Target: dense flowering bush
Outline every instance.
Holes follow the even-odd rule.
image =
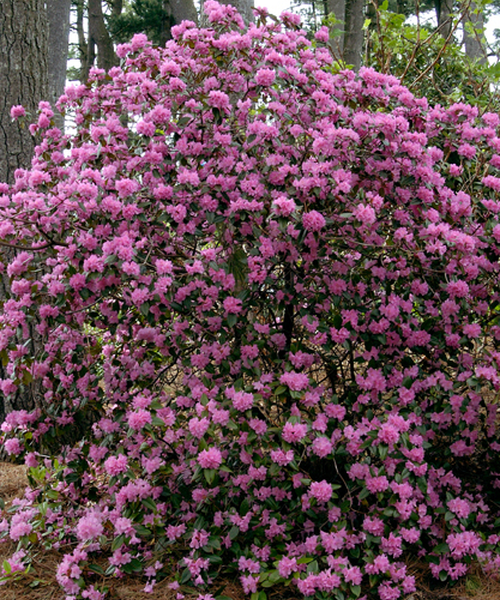
[[[63,136],[51,126],[51,108],[43,103],[32,132],[42,136],[31,171],[18,172],[14,187],[2,186],[0,234],[11,291],[0,317],[0,351],[10,377],[0,382],[5,397],[37,380],[43,396],[36,412],[12,412],[1,427],[7,452],[25,457],[32,485],[0,524],[3,538],[19,541],[19,550],[3,569],[12,575],[27,566],[31,550],[56,547],[66,552],[56,575],[68,598],[102,599],[101,574],[145,573],[147,590],[175,563],[180,567],[172,586],[210,583],[221,573],[238,575],[246,592],[261,600],[266,587],[286,583],[305,597],[396,599],[415,589],[404,560],[417,555],[439,579],[458,579],[476,559],[493,572],[500,568],[498,499],[500,480],[497,404],[499,378],[500,118],[465,105],[431,108],[392,78],[369,70],[335,72],[323,28],[312,44],[290,13],[276,21],[261,13],[247,30],[233,9],[207,0],[208,29],[184,21],[164,50],[152,47],[141,34],[118,50],[123,65],[108,72],[93,71],[89,84],[69,88],[59,105],[76,116],[76,132]],[[30,323],[43,338],[43,353],[30,355]],[[99,553],[108,556],[108,569],[94,562]]]

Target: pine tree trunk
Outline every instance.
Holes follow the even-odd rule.
[[[0,0],[0,82],[2,93],[0,104],[0,182],[13,183],[15,169],[30,167],[35,143],[27,128],[11,120],[10,109],[12,105],[22,105],[35,117],[39,101],[49,98],[48,71],[47,23],[44,0]],[[27,385],[19,392],[7,399],[0,393],[0,423],[4,420],[6,414],[12,410],[32,409],[41,402],[40,391],[36,385]],[[8,279],[4,276],[0,280],[0,309],[4,301],[10,296]],[[11,261],[15,251],[0,246],[0,261],[5,264]],[[36,355],[40,340],[33,328],[30,352],[32,356]],[[0,379],[9,378],[3,365],[0,361]]]
[[[230,5],[234,6],[238,11],[247,25],[254,20],[252,8],[255,6],[253,0],[220,0],[220,4]]]
[[[482,64],[487,65],[487,56],[482,41],[484,38],[483,28],[484,29],[484,13],[479,9],[476,13],[477,8],[474,2],[471,2],[465,18],[464,35],[464,39],[466,54],[471,60],[477,60]],[[475,29],[473,33],[468,30],[471,25]]]
[[[48,38],[48,58],[49,96],[50,102],[54,105],[55,103],[64,92],[66,84],[66,79],[69,37],[71,0],[47,0]],[[55,116],[56,125],[63,130],[64,127],[64,118],[56,111]]]
[[[346,63],[353,66],[355,71],[358,71],[361,65],[361,58],[362,54],[364,37],[363,32],[365,0],[349,0],[346,4],[346,24],[344,40],[344,59]]]
[[[117,59],[114,49],[112,40],[105,24],[102,6],[102,0],[88,0],[88,37],[87,60],[84,70],[84,79],[88,78],[88,74],[97,57],[97,66],[107,71],[117,64]]]
[[[329,14],[333,14],[337,20],[342,22],[331,26],[332,33],[334,34],[332,42],[332,48],[335,54],[336,55],[343,56],[344,44],[344,37],[346,17],[346,0],[328,0],[327,9]]]
[[[453,22],[452,16],[453,10],[453,0],[435,0],[435,7],[439,30],[439,31],[443,38],[447,39],[450,34],[452,28]]]
[[[182,21],[187,20],[192,21],[196,23],[198,19],[197,11],[195,6],[193,0],[170,0],[170,5],[173,19],[176,24],[180,24]]]
[[[34,115],[41,99],[48,99],[47,26],[44,0],[0,0],[0,88],[2,92],[0,102],[0,182],[13,182],[15,169],[29,167],[34,147],[34,141],[27,128],[23,128],[16,122],[12,122],[9,111],[13,105],[22,105]]]

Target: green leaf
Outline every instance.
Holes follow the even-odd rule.
[[[312,562],[308,564],[307,569],[307,573],[317,573],[319,569],[319,566],[317,560],[313,560]]]
[[[142,501],[142,503],[145,507],[149,509],[153,512],[156,512],[157,508],[157,506],[155,502],[152,498],[144,498]]]
[[[3,569],[8,576],[11,573],[12,569],[11,564],[6,560],[4,560],[2,564]]]
[[[449,552],[450,550],[449,546],[445,543],[441,543],[433,549],[433,552],[437,554],[444,554]]]
[[[215,479],[217,472],[215,469],[204,469],[204,476],[208,484],[208,485],[212,485]]]
[[[93,572],[103,576],[105,575],[105,571],[104,570],[100,565],[94,564],[90,564],[88,567],[89,570]]]
[[[378,447],[378,453],[381,459],[383,460],[387,457],[388,453],[388,446],[387,446],[383,444],[379,444]]]
[[[151,537],[152,533],[150,529],[141,524],[137,523],[138,524],[134,524],[134,528],[137,534],[143,538],[147,538]]]
[[[111,549],[113,552],[120,548],[124,543],[125,541],[125,534],[121,534],[114,538],[114,539],[111,545]]]

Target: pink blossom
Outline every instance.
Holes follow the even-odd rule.
[[[284,426],[282,431],[282,435],[283,439],[289,443],[293,443],[298,442],[306,436],[307,432],[307,425],[298,423],[293,424],[288,421]]]
[[[292,573],[296,572],[298,569],[297,558],[289,558],[285,556],[279,561],[278,566],[279,575],[285,579],[288,579]]]
[[[81,518],[78,522],[76,528],[76,532],[77,536],[80,541],[86,541],[91,540],[101,535],[104,529],[101,520],[97,515],[93,513]]]
[[[281,466],[285,466],[289,464],[294,458],[294,454],[293,450],[284,451],[280,449],[276,450],[271,450],[270,454],[272,461],[280,465]]]
[[[293,213],[296,208],[295,202],[291,199],[284,196],[280,196],[274,200],[272,204],[275,213],[280,216],[287,217]]]
[[[386,476],[378,476],[376,477],[368,477],[366,480],[366,486],[369,491],[373,493],[383,492],[388,489],[389,485],[388,480]]]
[[[224,110],[228,110],[230,106],[230,103],[228,95],[221,91],[213,90],[209,92],[208,100],[208,104],[219,109]]]
[[[212,447],[211,448],[203,450],[200,452],[197,458],[198,462],[202,468],[215,469],[219,467],[222,461],[222,455],[219,449]]]
[[[376,221],[376,215],[374,209],[370,206],[365,205],[360,203],[356,208],[353,213],[357,220],[361,222],[362,224],[370,226]]]
[[[305,374],[291,371],[281,375],[280,379],[280,383],[288,386],[291,390],[296,391],[301,391],[305,389],[309,386],[309,377]]]
[[[319,482],[312,482],[310,488],[310,495],[315,498],[318,502],[325,503],[331,499],[333,492],[331,484],[330,484],[324,480]]]
[[[116,181],[115,185],[120,197],[123,198],[130,196],[138,191],[141,185],[136,181],[129,178],[123,178],[123,179]]]
[[[326,223],[325,219],[322,214],[317,211],[313,210],[303,214],[302,218],[302,222],[304,227],[307,231],[316,232],[320,231],[321,229],[325,227]]]
[[[333,445],[329,439],[325,437],[318,437],[313,441],[312,448],[314,453],[321,458],[325,458],[327,456],[331,453],[333,449]]]
[[[128,417],[128,424],[131,429],[136,430],[140,430],[147,424],[151,423],[152,418],[150,412],[144,409],[141,409],[130,413]]]
[[[194,417],[189,420],[188,427],[190,432],[194,437],[199,439],[203,437],[207,430],[210,424],[210,420],[206,417],[200,418]]]
[[[392,425],[388,423],[384,423],[380,428],[378,435],[378,438],[383,442],[387,444],[393,444],[397,442],[399,438],[399,433],[397,429]]]
[[[454,513],[460,518],[466,518],[470,515],[471,509],[470,504],[466,501],[458,498],[454,498],[456,499],[449,500],[447,504],[450,511]]]
[[[239,391],[240,392],[235,392],[232,398],[233,406],[238,410],[242,412],[248,410],[253,406],[254,402],[254,397],[252,393],[250,393]]]
[[[126,471],[128,467],[128,462],[126,457],[124,454],[120,454],[117,456],[111,456],[105,461],[104,466],[108,475],[115,476]]]
[[[22,453],[23,448],[20,442],[17,438],[10,438],[6,440],[5,441],[3,445],[8,455],[18,455]]]
[[[262,68],[257,71],[255,76],[255,80],[258,85],[265,86],[270,86],[275,80],[276,75],[274,70],[265,68]]]
[[[26,113],[25,108],[21,105],[14,105],[16,106],[12,106],[10,110],[10,114],[12,119],[18,119],[16,118],[24,117]]]
[[[237,314],[241,312],[242,308],[242,301],[237,298],[229,296],[229,297],[225,298],[223,302],[223,306],[225,310],[228,314]]]
[[[465,335],[471,338],[478,338],[481,334],[482,328],[481,330],[481,325],[477,323],[470,323],[472,324],[467,324],[463,326],[463,331]]]

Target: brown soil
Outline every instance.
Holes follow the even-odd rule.
[[[452,588],[436,588],[435,584],[425,574],[423,565],[416,563],[409,568],[417,579],[418,591],[400,600],[500,600],[500,581],[486,577],[479,568],[474,569],[460,582]],[[55,574],[58,564],[62,558],[62,554],[53,551],[42,553],[34,558],[31,571],[16,581],[12,581],[0,586],[0,600],[64,600],[66,596],[62,591],[55,579]],[[107,578],[102,582],[109,587],[109,600],[176,600],[176,592],[169,589],[167,580],[156,585],[152,594],[143,592],[144,582],[129,576],[120,579]],[[14,497],[21,496],[27,484],[26,467],[0,462],[0,498],[8,505]],[[219,591],[222,585],[218,585],[217,594],[223,596],[229,600],[248,600],[237,582],[224,582],[223,590]],[[300,600],[292,595],[290,588],[281,590],[268,590],[268,600]],[[0,564],[16,550],[15,543],[0,543]],[[187,589],[183,591],[186,600],[195,600],[200,592]]]

